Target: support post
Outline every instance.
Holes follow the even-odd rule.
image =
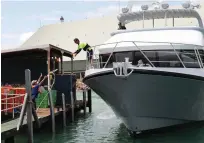
[[[167,25],[167,10],[165,13],[165,28]]]
[[[173,28],[174,26],[174,19],[175,21],[174,16],[172,20]]]
[[[61,60],[60,58],[61,62],[61,74],[64,74],[63,63],[63,56],[64,52],[62,50],[61,52]]]
[[[73,76],[73,58],[71,58],[71,73]]]
[[[91,90],[92,89],[88,89],[88,99],[89,113],[93,112],[92,111],[92,100],[91,93],[92,95]]]
[[[32,106],[32,113],[35,121],[36,121],[38,129],[39,128],[40,128],[41,125],[37,115],[36,111],[33,104]]]
[[[72,84],[73,78],[73,57],[71,57],[71,71],[70,84],[70,90],[71,102],[72,116],[72,123],[74,120],[74,111],[75,107],[73,95],[73,82]]]
[[[50,85],[50,46],[47,52],[47,57],[48,71],[48,92],[49,92],[48,96],[50,108],[50,114],[52,118],[52,132],[55,133],[55,118],[54,109],[53,105],[51,92]]]
[[[63,124],[65,128],[66,126],[66,113],[65,100],[65,96],[63,92],[62,94],[62,98],[63,112]]]
[[[15,114],[14,111],[15,113],[14,106],[14,98],[12,99],[13,103],[13,107],[12,112],[12,116],[14,119]]]
[[[28,137],[28,141],[29,143],[33,143],[33,130],[32,115],[32,104],[31,89],[31,71],[28,69],[26,69],[25,72],[25,84],[28,101],[27,104],[28,102],[27,107],[27,117],[28,131],[28,135],[29,133]]]
[[[83,102],[84,112],[84,116],[86,113],[86,92],[87,91],[83,90]]]
[[[71,99],[71,108],[72,112],[71,110],[72,114],[72,123],[74,120],[74,110],[75,108],[74,103],[73,92],[70,93]]]
[[[155,22],[153,17],[152,21],[153,27],[153,29],[155,24],[153,23]]]
[[[24,101],[23,104],[20,115],[18,124],[17,125],[17,131],[18,131],[24,120],[24,115],[26,111],[27,97],[28,97],[27,94],[27,92],[24,97]]]
[[[143,29],[144,27],[144,10],[143,12]]]

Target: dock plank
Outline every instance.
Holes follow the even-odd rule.
[[[16,119],[6,122],[2,124],[1,125],[1,134],[4,133],[8,132],[12,130],[16,130],[17,132],[17,125],[19,121],[19,118],[16,118]],[[47,122],[40,119],[48,118],[50,115],[50,109],[48,108],[39,108],[39,110],[37,112],[38,118],[40,121],[41,122]],[[55,109],[55,115],[59,115],[58,114],[63,111],[62,110],[61,108],[58,112],[57,109]],[[27,124],[27,116],[25,116],[24,119],[22,126],[26,124]],[[33,120],[34,122],[34,117]]]

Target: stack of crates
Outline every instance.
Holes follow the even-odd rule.
[[[49,103],[48,96],[48,92],[49,91],[45,90],[41,93],[40,92],[37,99],[36,97],[36,103],[37,109],[38,107],[41,108],[48,108]],[[56,101],[56,90],[53,90],[51,91],[52,93],[53,104],[55,105]]]

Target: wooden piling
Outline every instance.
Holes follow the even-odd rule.
[[[47,63],[48,68],[47,66],[48,72],[48,90],[49,94],[48,92],[48,97],[50,108],[50,114],[52,118],[52,132],[55,133],[55,116],[54,113],[55,115],[54,111],[54,107],[52,99],[51,89],[50,85],[51,87],[51,83],[49,82],[51,82],[50,77],[51,77],[50,72],[50,60],[51,54],[50,56],[51,51],[50,50],[50,46],[47,52],[47,57],[48,65]]]
[[[87,93],[88,91],[88,101],[89,113],[93,112],[92,111],[92,94],[91,89],[88,89]]]
[[[17,131],[18,131],[24,120],[24,116],[26,112],[27,96],[28,98],[27,94],[27,92],[24,97],[23,105],[21,111],[18,124],[17,127]]]
[[[52,132],[55,133],[55,117],[53,104],[52,99],[51,90],[49,86],[48,89],[49,87],[48,93],[49,91],[48,95],[48,99],[50,107],[50,113],[52,120]]]
[[[73,78],[73,56],[71,59],[71,71],[70,84],[70,90],[71,102],[72,116],[72,123],[74,120],[74,114],[75,104],[73,94],[73,82],[72,84]]]
[[[83,102],[84,112],[84,116],[86,113],[86,90],[83,90]]]
[[[65,100],[65,96],[63,92],[62,94],[62,98],[63,112],[63,124],[65,128],[66,126],[66,113]]]
[[[28,143],[33,143],[33,130],[32,115],[32,104],[31,89],[31,71],[28,69],[26,69],[25,72],[25,84],[28,101],[27,99],[28,103],[27,101],[27,116],[28,132]]]
[[[32,105],[32,113],[35,121],[36,121],[38,129],[39,127],[40,129],[41,125],[37,115],[36,111],[33,104]]]
[[[71,103],[72,117],[72,123],[74,120],[74,110],[75,106],[74,103],[73,92],[72,91],[70,92],[71,98]]]

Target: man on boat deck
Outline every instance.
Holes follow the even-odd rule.
[[[87,56],[88,60],[91,64],[92,66],[93,55],[93,51],[91,47],[90,47],[88,43],[80,43],[79,39],[77,38],[74,39],[75,44],[79,45],[78,46],[78,49],[73,53],[73,57],[74,57],[83,49],[85,51],[87,51]]]
[[[119,27],[118,30],[126,30],[126,27],[123,25],[122,24],[120,21],[118,24]]]
[[[32,95],[32,102],[34,103],[34,107],[36,110],[36,101],[35,100],[38,96],[40,87],[44,81],[47,77],[48,76],[44,76],[43,80],[41,81],[40,81],[42,77],[42,73],[37,81],[35,80],[34,79],[31,83],[32,88],[31,95],[32,93],[31,97]]]

